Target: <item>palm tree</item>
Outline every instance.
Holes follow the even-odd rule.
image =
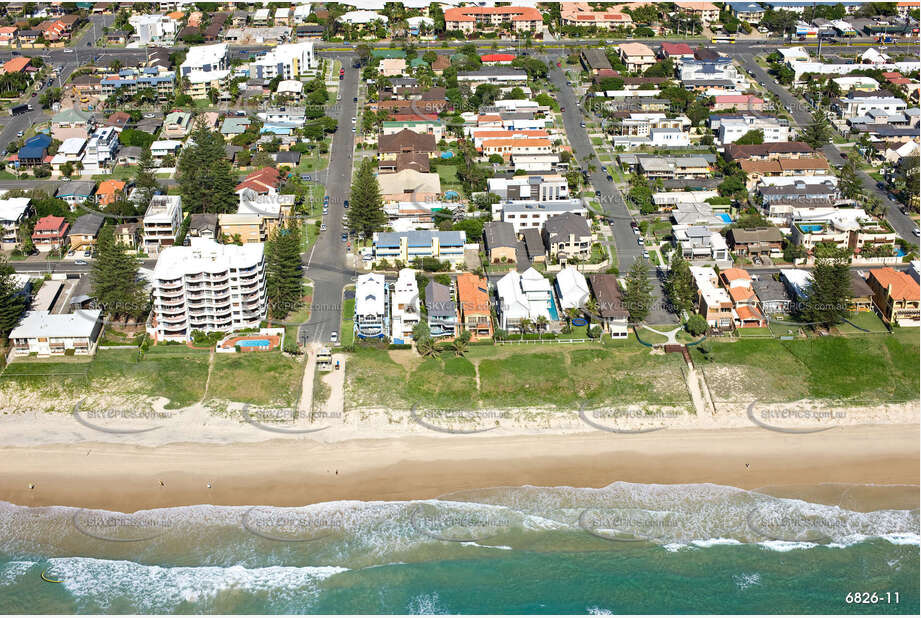
[[[520,334],[523,335],[530,331],[532,325],[532,321],[528,318],[524,318],[519,321],[518,328]]]
[[[467,349],[467,347],[470,337],[469,331],[464,331],[461,335],[455,338],[452,344],[456,357],[463,357]]]
[[[536,326],[538,331],[539,337],[543,338],[542,337],[542,331],[545,330],[549,322],[547,318],[543,315],[540,315],[536,320]]]
[[[109,68],[112,72],[117,73],[123,66],[120,60],[116,59],[109,64]]]
[[[416,344],[417,351],[423,358],[434,357],[436,356],[436,351],[432,337],[424,337],[417,341]]]
[[[579,309],[572,307],[565,310],[565,316],[569,327],[572,328],[572,321],[579,316]]]

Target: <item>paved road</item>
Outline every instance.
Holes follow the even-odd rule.
[[[71,260],[47,260],[38,258],[34,258],[26,261],[13,261],[9,262],[15,272],[19,273],[38,274],[64,273],[71,274],[84,274],[89,273],[92,269],[92,262],[85,264],[77,264]],[[140,261],[141,268],[152,269],[156,266],[157,259],[146,259]]]
[[[586,129],[581,125],[585,119],[580,103],[561,69],[553,63],[549,75],[550,81],[558,90],[557,100],[566,109],[562,114],[567,135],[575,156],[585,168],[591,158],[597,169],[590,176],[591,185],[602,194],[598,199],[606,216],[611,222],[620,274],[626,274],[637,258],[642,259],[643,250],[639,245],[630,225],[632,217],[620,191],[613,182],[607,180],[607,174],[601,162],[597,158]],[[654,299],[653,306],[647,318],[647,322],[653,324],[664,324],[677,323],[677,316],[667,310],[661,277],[656,274],[658,269],[650,268],[649,280],[652,284]]]
[[[793,116],[793,126],[802,129],[811,122],[812,108],[792,95],[787,89],[780,84],[762,67],[758,65],[751,53],[733,53],[733,57],[745,67],[753,72],[757,80],[765,85],[768,90],[777,95]],[[919,238],[912,232],[917,226],[911,218],[901,212],[899,202],[888,198],[888,192],[876,186],[876,181],[864,171],[859,170],[858,175],[867,193],[876,196],[887,208],[887,219],[899,235],[910,242],[917,243]],[[845,161],[836,144],[830,143],[820,148],[833,168],[840,168]]]
[[[299,328],[299,340],[306,336],[308,342],[327,342],[331,332],[340,329],[342,289],[357,275],[354,268],[346,266],[345,242],[340,239],[344,229],[341,218],[345,212],[343,203],[349,196],[351,182],[354,135],[351,131],[351,118],[356,116],[357,105],[353,100],[358,94],[359,71],[351,68],[351,58],[342,55],[341,59],[346,70],[345,79],[340,83],[342,95],[337,119],[339,124],[331,146],[329,167],[326,176],[326,189],[330,199],[329,214],[322,219],[329,229],[321,233],[312,250],[304,258],[306,274],[314,282],[313,303],[310,319]]]

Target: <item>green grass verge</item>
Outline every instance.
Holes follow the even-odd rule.
[[[342,319],[340,334],[340,341],[342,346],[350,346],[354,341],[354,327],[353,325],[355,298],[345,299],[343,304]]]
[[[300,394],[303,366],[293,359],[286,357],[280,351],[217,354],[208,390],[208,397],[259,405],[278,405],[291,406],[295,405]]]

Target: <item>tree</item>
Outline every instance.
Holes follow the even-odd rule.
[[[452,343],[452,347],[457,357],[463,357],[467,349],[468,344],[471,338],[471,333],[465,330],[457,337],[456,337]]]
[[[275,162],[271,155],[267,152],[259,151],[252,156],[251,164],[256,168],[273,167]]]
[[[851,157],[847,157],[845,164],[840,168],[839,175],[839,189],[844,198],[856,200],[862,196],[863,192],[862,184],[858,176],[857,169],[854,161]]]
[[[644,259],[637,257],[625,278],[625,284],[624,301],[630,316],[630,321],[634,323],[642,322],[648,314],[653,301],[652,286],[648,278],[648,264]]]
[[[29,302],[28,298],[20,289],[13,278],[14,270],[7,262],[5,257],[0,256],[0,339],[6,338],[19,321]]]
[[[822,109],[817,109],[813,111],[811,123],[804,129],[802,136],[802,140],[814,148],[817,149],[830,141],[831,137],[831,129],[826,116]]]
[[[670,260],[670,269],[665,282],[665,290],[673,309],[675,313],[692,312],[696,293],[695,284],[688,263],[678,251],[674,251]]]
[[[265,245],[266,259],[266,289],[269,302],[269,313],[272,318],[282,319],[302,304],[303,287],[302,278],[302,264],[300,254],[300,230],[296,222],[292,221],[286,226],[276,228]]]
[[[226,157],[224,141],[219,132],[209,130],[202,120],[198,120],[191,136],[191,140],[181,154],[177,169],[184,210],[190,213],[226,213],[236,209],[238,201],[235,191],[236,181],[232,175],[229,162]]]
[[[538,332],[540,338],[543,332],[546,328],[548,324],[548,320],[545,315],[541,315],[537,317],[535,322]]]
[[[424,337],[416,341],[416,348],[418,353],[424,358],[437,356],[437,351],[435,347],[433,339],[429,336],[428,337]]]
[[[154,171],[156,168],[149,146],[142,150],[139,158],[134,180],[135,186],[138,191],[139,203],[144,207],[149,204],[153,197],[159,189],[159,185],[156,179]]]
[[[348,211],[348,221],[350,229],[369,237],[376,231],[381,230],[387,221],[387,217],[383,210],[383,206],[378,182],[375,172],[374,158],[363,158],[353,181],[350,194],[350,207]]]
[[[114,319],[119,317],[140,319],[147,311],[147,297],[144,290],[144,282],[139,276],[140,264],[136,256],[126,252],[114,240],[114,226],[106,225],[101,229],[97,243],[97,256],[92,268],[91,275],[93,295],[103,313]]]
[[[847,259],[840,254],[826,257],[817,257],[812,274],[812,280],[807,292],[802,314],[806,321],[831,326],[841,322],[848,316],[848,302],[851,297],[851,280]]]
[[[740,145],[749,145],[764,144],[764,135],[763,130],[759,129],[749,131],[735,141],[735,144]]]
[[[519,332],[523,335],[527,333],[531,330],[532,325],[532,321],[528,318],[523,318],[519,321],[518,328]]]
[[[706,320],[702,315],[695,313],[688,320],[685,325],[685,330],[692,335],[699,336],[705,333],[709,327],[709,326]]]

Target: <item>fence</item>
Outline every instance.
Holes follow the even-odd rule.
[[[597,342],[601,339],[580,338],[582,339],[547,339],[525,340],[499,340],[495,341],[495,345],[506,344],[543,344],[566,343],[578,343]]]

